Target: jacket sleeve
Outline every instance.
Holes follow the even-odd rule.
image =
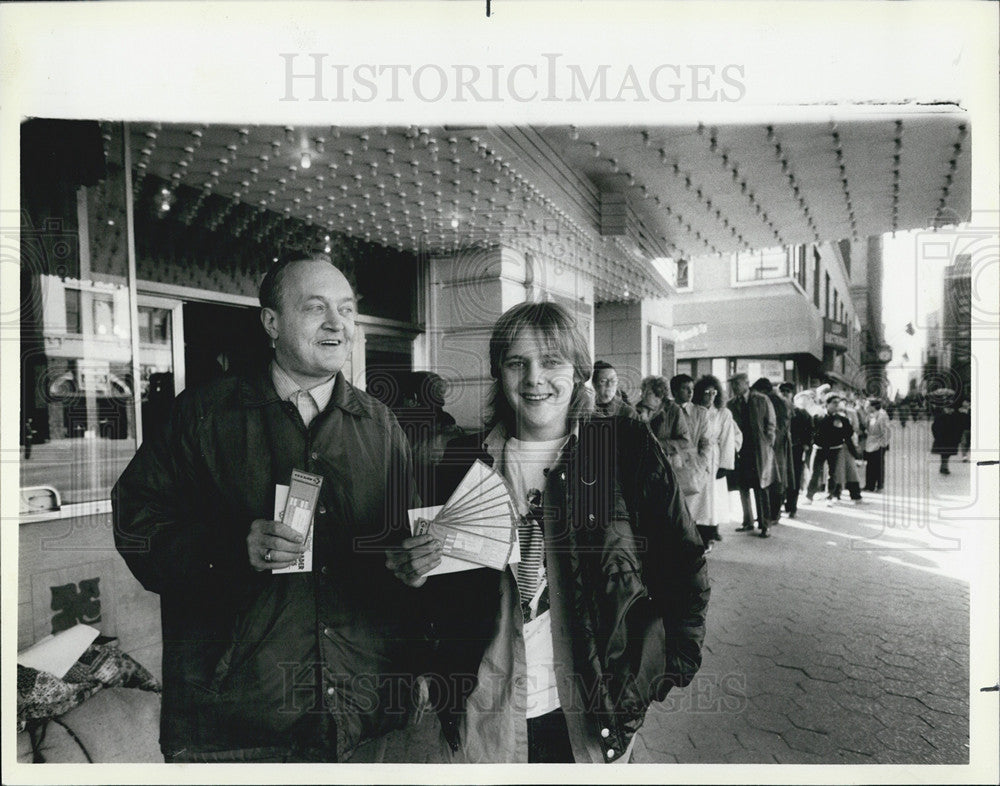
[[[700,465],[702,469],[706,469],[710,466],[711,460],[711,443],[708,436],[708,411],[698,406],[698,413],[700,417],[700,431],[697,448],[697,453]]]
[[[703,543],[690,516],[668,461],[660,445],[647,434],[638,434],[639,444],[632,442],[620,456],[619,468],[624,496],[638,532],[646,540],[643,555],[643,577],[661,615],[665,634],[665,654],[663,678],[656,699],[661,700],[673,686],[682,687],[690,683],[701,664],[701,655],[710,590]]]
[[[143,443],[113,488],[112,499],[115,543],[118,550],[135,576],[146,589],[153,592],[196,596],[207,591],[217,590],[228,594],[254,575],[247,556],[246,531],[239,532],[208,520],[208,510],[196,484],[197,464],[196,434],[199,417],[191,397],[182,392],[161,437]]]
[[[762,402],[765,406],[764,421],[764,433],[766,440],[769,445],[773,446],[775,442],[777,430],[777,420],[774,407],[770,400],[766,396],[762,396]]]
[[[678,405],[672,404],[669,415],[673,417],[673,422],[668,439],[669,451],[670,454],[676,453],[684,455],[693,447],[690,430],[687,423],[687,419],[684,413]]]
[[[721,419],[719,465],[721,469],[732,470],[735,466],[735,458],[736,454],[742,446],[742,433],[732,416],[731,412],[726,408],[720,409]]]

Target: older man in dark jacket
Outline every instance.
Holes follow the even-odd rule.
[[[795,518],[797,514],[797,506],[804,467],[812,447],[813,437],[813,419],[806,410],[795,405],[794,397],[795,391],[794,383],[786,382],[779,385],[779,390],[791,414],[789,430],[792,450],[792,464],[791,483],[786,490],[785,505],[789,518]]]
[[[750,389],[748,374],[739,373],[730,379],[733,396],[727,403],[736,422],[743,434],[743,443],[736,460],[736,474],[743,512],[743,522],[738,531],[752,532],[754,527],[749,494],[754,496],[760,537],[769,537],[770,512],[768,496],[764,491],[775,481],[775,463],[773,447],[776,434],[776,417],[773,406],[766,396]]]
[[[163,695],[160,744],[167,761],[209,762],[345,761],[363,744],[406,722],[410,686],[404,655],[413,649],[415,614],[408,606],[412,594],[384,569],[384,548],[405,538],[406,509],[414,504],[410,453],[403,434],[386,407],[350,385],[339,371],[351,352],[356,302],[349,282],[327,257],[288,258],[271,269],[261,287],[262,322],[275,347],[274,361],[256,377],[226,377],[181,395],[162,435],[143,444],[113,490],[116,545],[133,572],[147,589],[160,594],[163,631]],[[323,476],[312,527],[312,571],[271,572],[297,564],[307,545],[295,530],[275,520],[276,484],[288,484],[293,468]]]

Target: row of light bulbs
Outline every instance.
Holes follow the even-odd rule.
[[[520,175],[514,174],[517,184],[523,186],[522,200],[526,206],[534,202],[551,209],[556,209],[565,224],[570,224],[571,233],[579,237],[587,235],[562,211],[557,209],[552,201],[542,195],[537,188],[526,183]],[[182,157],[178,164],[178,168],[171,176],[171,182],[179,182],[182,176],[181,172],[186,169],[191,158],[203,138],[203,134],[199,128],[192,131],[193,143],[185,147],[186,158]],[[211,171],[212,180],[208,182],[188,213],[197,212],[205,198],[212,190],[222,174],[221,170]],[[237,192],[227,209],[222,210],[209,220],[209,227],[215,230],[240,200],[241,193]],[[141,152],[141,161],[146,162],[151,157],[156,137],[155,129],[146,135],[150,143]],[[362,216],[356,220],[358,231],[363,231],[366,239],[372,239],[372,235],[368,227],[373,225]],[[283,177],[278,179],[279,188],[270,190],[268,195],[273,198],[287,190],[290,180]],[[235,145],[227,145],[228,155],[219,160],[221,168],[229,166],[235,158]],[[492,156],[487,145],[477,138],[469,140],[475,145],[479,154],[485,157]],[[162,198],[161,209],[168,210],[173,197],[168,197],[169,189],[163,188],[160,193]],[[377,214],[370,204],[370,194],[364,193],[362,197],[368,210],[369,219],[374,219]],[[433,193],[438,207],[433,208],[439,215],[445,211],[441,206],[442,192],[437,190]],[[506,174],[513,172],[506,162],[494,161],[500,171]],[[451,228],[456,230],[460,225],[459,219],[453,216],[447,221]],[[449,137],[449,147],[457,154],[458,139]],[[514,210],[514,216],[518,218],[527,218],[527,212],[522,208]],[[501,181],[496,177],[489,181],[495,190],[500,189]],[[425,226],[430,223],[426,216],[420,216],[424,224],[423,233],[432,235]],[[481,170],[473,169],[474,182],[480,181]],[[261,163],[266,167],[271,160],[271,156],[261,156]],[[434,171],[430,174],[438,184],[440,176],[440,171]],[[409,136],[411,140],[424,137],[424,133],[418,132]],[[380,182],[376,189],[384,196],[385,184]],[[367,135],[361,135],[360,142],[363,149],[367,143]],[[402,235],[402,230],[398,228],[392,230],[397,239]],[[312,193],[312,186],[305,186],[302,191],[308,195]],[[293,204],[301,206],[302,197],[294,197]],[[492,197],[488,200],[492,209],[496,206],[496,199]],[[287,205],[284,209],[285,215],[291,215],[292,207]],[[247,139],[246,132],[242,129],[240,132],[244,145]],[[439,216],[436,222],[437,226],[443,226],[444,219]],[[294,167],[290,167],[291,180],[297,175]],[[451,201],[457,209],[461,202],[455,198]],[[345,197],[349,189],[344,185],[340,185]],[[349,161],[353,155],[352,151],[344,151]],[[393,178],[399,183],[401,174],[396,172]],[[377,232],[384,228],[381,224],[374,223]],[[436,236],[442,241],[447,237],[443,232]],[[325,178],[321,175],[317,175],[317,181],[322,184]],[[518,188],[508,189],[511,195],[517,194]],[[427,137],[427,145],[435,144],[432,138]],[[258,177],[261,170],[251,172],[254,177]],[[452,185],[460,186],[461,182],[453,179]],[[337,198],[329,194],[327,199],[332,202]],[[346,218],[345,213],[338,213],[338,217],[342,219]],[[478,189],[471,189],[472,195],[478,195]],[[414,168],[417,172],[419,164],[413,160]],[[353,175],[357,182],[362,179],[360,175]],[[260,205],[261,210],[267,208],[266,199],[264,204]],[[492,219],[492,213],[485,213],[487,219]],[[385,242],[390,239],[384,234],[381,239]],[[357,211],[357,204],[352,202],[352,209]],[[475,213],[477,205],[473,205],[470,212]],[[330,168],[334,172],[337,167],[335,162]],[[391,203],[383,202],[383,207],[389,207]],[[352,231],[355,227],[352,223],[347,229]],[[396,223],[391,215],[388,222]],[[415,185],[422,187],[421,182],[417,181]],[[454,163],[459,164],[460,160],[455,158]],[[240,185],[249,186],[248,181]],[[404,214],[409,214],[408,210],[404,208]],[[416,236],[411,234],[411,239],[415,240]],[[407,227],[411,228],[412,224],[408,223]]]

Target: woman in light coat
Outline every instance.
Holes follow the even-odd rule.
[[[706,411],[708,424],[706,434],[710,445],[709,462],[709,481],[703,490],[687,499],[689,511],[696,522],[707,550],[711,548],[712,541],[720,541],[719,524],[729,521],[730,501],[725,471],[732,471],[735,466],[735,456],[742,445],[743,435],[725,404],[724,388],[716,377],[705,374],[695,384],[693,402]]]

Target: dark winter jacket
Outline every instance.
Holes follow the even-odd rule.
[[[790,431],[790,435],[793,448],[811,447],[813,442],[813,419],[806,410],[799,407],[793,407],[791,416]]]
[[[814,441],[817,449],[835,449],[845,445],[849,452],[857,458],[857,452],[852,439],[854,431],[849,419],[841,413],[827,414],[816,417],[814,424]]]
[[[965,425],[963,421],[963,414],[953,410],[941,410],[935,413],[931,428],[933,440],[932,453],[936,455],[952,456],[957,453]]]
[[[782,396],[774,392],[766,394],[774,409],[776,429],[773,450],[775,461],[775,482],[780,483],[783,488],[787,488],[793,484],[793,465],[790,406]]]
[[[160,595],[163,632],[163,696],[160,739],[163,752],[312,749],[340,761],[361,743],[405,723],[409,692],[403,655],[412,650],[412,593],[385,568],[384,547],[405,537],[406,509],[414,504],[409,450],[399,426],[385,407],[338,376],[327,408],[306,428],[293,404],[279,400],[267,373],[251,379],[228,377],[180,395],[162,437],[144,442],[113,490],[116,545],[134,574],[147,589]],[[324,478],[314,524],[313,572],[297,574],[256,573],[249,565],[246,539],[253,519],[274,519],[275,484],[288,484],[293,467],[319,474]]]
[[[600,749],[596,761],[611,761],[620,757],[641,725],[649,703],[663,699],[671,687],[688,685],[700,666],[709,587],[702,544],[663,453],[643,422],[621,417],[584,421],[547,474],[542,527],[546,538],[546,561],[561,706],[585,707],[583,714],[566,712],[575,751],[581,749],[580,735],[590,750]],[[445,734],[454,747],[458,745],[457,726],[484,653],[493,636],[499,608],[501,572],[483,569],[435,577],[425,584],[427,607],[435,609],[433,671],[452,678],[432,681],[432,700],[440,713]],[[438,471],[440,504],[444,502],[475,460],[494,465],[482,433],[451,442]],[[560,656],[560,630],[566,634],[565,660]],[[434,686],[448,684],[452,689],[448,696]]]

